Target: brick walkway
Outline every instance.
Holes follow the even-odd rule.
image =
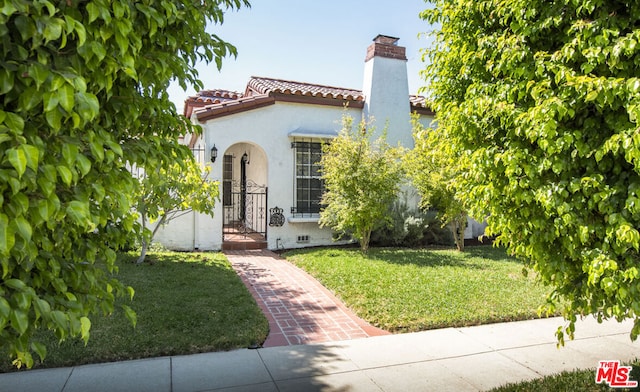
[[[255,251],[225,251],[226,256],[251,293],[269,321],[270,333],[263,346],[268,347],[315,343],[355,339],[390,334],[385,331],[372,326],[359,318],[348,309],[331,293],[312,277],[297,267],[282,259],[275,253],[265,250]]]

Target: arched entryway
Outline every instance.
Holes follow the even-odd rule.
[[[266,155],[260,147],[251,143],[237,143],[228,148],[224,153],[223,162],[222,198],[223,206],[223,249],[229,250],[266,248],[267,241],[267,220],[268,216],[267,199],[268,195],[267,180],[267,160]]]

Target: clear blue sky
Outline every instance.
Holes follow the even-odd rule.
[[[220,25],[210,26],[208,30],[236,46],[238,53],[238,58],[228,57],[223,60],[222,70],[218,72],[214,63],[197,67],[206,89],[222,89],[243,92],[247,82],[251,76],[269,77],[357,89],[362,88],[365,51],[376,35],[383,34],[400,38],[399,45],[407,48],[409,83],[410,93],[415,94],[424,83],[419,76],[419,71],[425,67],[419,51],[429,45],[429,39],[419,35],[429,30],[429,25],[419,18],[419,13],[429,6],[422,0],[250,0],[252,7],[226,13],[224,23]],[[168,93],[181,114],[185,98],[196,93],[192,87],[186,93],[178,85],[172,85]]]

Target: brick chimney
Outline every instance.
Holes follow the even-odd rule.
[[[377,56],[401,60],[407,60],[405,53],[406,53],[405,47],[397,46],[398,38],[383,35],[379,35],[373,39],[373,43],[367,48],[367,52],[365,62],[368,61]]]
[[[410,119],[410,107],[407,68],[406,48],[398,45],[398,38],[378,34],[373,40],[373,42],[367,49],[364,72],[363,91],[365,100],[364,109],[365,121],[373,120],[377,132],[376,137],[382,132],[387,124],[387,141],[393,145],[399,143],[408,148],[413,148],[413,140]]]

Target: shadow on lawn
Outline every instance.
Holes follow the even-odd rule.
[[[268,331],[267,321],[233,270],[222,256],[212,253],[189,253],[168,252],[149,254],[145,263],[136,266],[137,253],[120,254],[116,264],[120,272],[116,276],[121,282],[134,288],[136,294],[131,302],[128,298],[117,298],[113,313],[107,316],[100,312],[91,315],[91,335],[87,345],[78,338],[69,338],[61,343],[52,331],[43,328],[36,332],[36,338],[46,346],[48,353],[44,363],[37,360],[33,368],[59,367],[173,355],[181,355],[243,348],[264,340]],[[121,304],[129,305],[137,313],[137,324],[135,329],[124,315]],[[16,370],[11,364],[5,352],[0,351],[5,359],[0,365],[0,373]]]
[[[480,246],[473,246],[465,247],[464,253],[469,257],[478,257],[495,261],[513,262],[515,263],[522,264],[522,262],[514,257],[509,255],[504,247],[496,247],[489,245],[482,245]]]
[[[494,248],[490,246],[476,246],[465,248],[465,252],[459,252],[453,248],[449,249],[371,249],[368,258],[373,260],[377,260],[389,263],[402,265],[413,264],[422,267],[437,267],[441,266],[460,267],[472,269],[486,269],[482,261],[487,260],[510,263],[523,264],[516,259],[507,255],[506,251],[502,248]]]

